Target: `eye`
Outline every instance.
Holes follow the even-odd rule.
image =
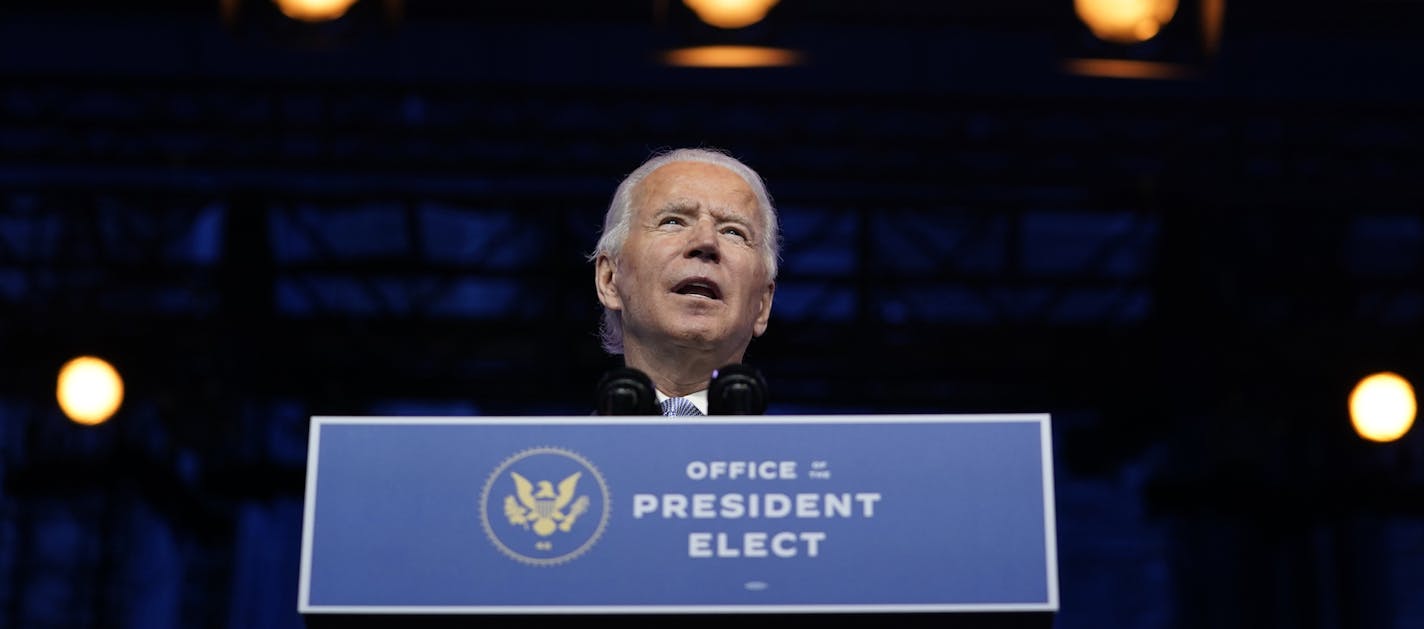
[[[727,226],[722,229],[722,233],[733,236],[745,241],[748,238],[744,230],[735,226]]]
[[[662,218],[659,222],[659,226],[672,225],[684,225],[685,223],[682,218],[675,216],[669,216]]]

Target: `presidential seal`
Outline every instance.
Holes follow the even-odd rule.
[[[578,557],[594,545],[605,529],[610,513],[609,493],[604,478],[588,460],[569,450],[552,447],[539,447],[522,451],[505,460],[489,476],[480,495],[480,517],[486,535],[503,554],[523,563],[539,566],[556,565]]]

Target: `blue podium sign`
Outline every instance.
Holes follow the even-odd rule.
[[[1058,605],[1050,420],[1047,414],[1007,415],[773,416],[681,419],[602,417],[314,417],[311,425],[298,608],[302,614],[582,614],[986,612],[1056,612]]]

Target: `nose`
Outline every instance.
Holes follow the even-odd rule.
[[[716,229],[713,221],[704,218],[697,221],[688,232],[687,249],[685,255],[690,258],[700,258],[717,263],[720,259],[720,251],[716,233]]]

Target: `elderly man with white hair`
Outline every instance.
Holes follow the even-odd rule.
[[[627,176],[618,187],[605,217],[602,235],[591,258],[595,266],[595,288],[604,309],[602,332],[604,350],[624,356],[624,365],[648,375],[666,414],[698,414],[668,412],[667,400],[683,398],[701,414],[708,414],[707,392],[715,369],[740,363],[752,339],[766,332],[772,306],[779,253],[779,235],[776,213],[761,176],[737,159],[717,149],[674,149],[656,154]]]

